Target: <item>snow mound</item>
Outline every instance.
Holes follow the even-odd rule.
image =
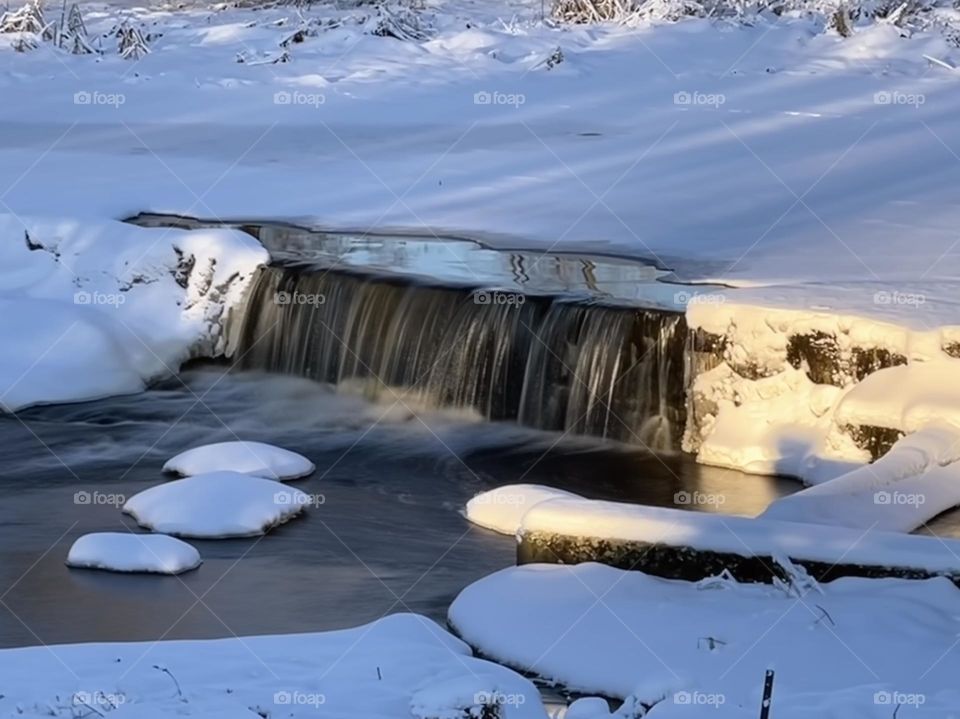
[[[34,404],[78,401],[141,391],[152,379],[173,374],[185,360],[198,356],[216,356],[224,350],[222,333],[225,311],[239,302],[254,271],[269,259],[266,250],[248,234],[228,229],[205,230],[149,229],[112,221],[48,219],[0,213],[0,337],[0,410],[13,411]]]
[[[266,716],[284,719],[318,717],[386,719],[409,716],[413,696],[432,687],[454,685],[460,677],[468,683],[482,676],[516,702],[508,705],[505,719],[547,719],[535,685],[513,671],[472,656],[469,646],[426,617],[412,614],[394,614],[362,626],[331,632],[202,640],[89,643],[56,646],[55,651],[43,646],[0,650],[0,676],[4,677],[4,702],[23,719],[49,717],[56,706],[60,716],[106,716],[147,718],[192,717],[207,719]]]
[[[508,535],[515,535],[521,526],[524,515],[535,505],[548,500],[560,498],[579,498],[578,495],[549,487],[531,484],[516,484],[503,486],[477,495],[467,502],[465,516],[471,522],[479,526]]]
[[[138,572],[168,574],[177,574],[194,569],[200,565],[202,561],[198,551],[190,545],[173,537],[155,534],[150,535],[121,532],[104,532],[84,535],[76,540],[69,551],[66,563],[70,567],[100,569],[121,572]]]
[[[836,411],[837,420],[846,424],[876,426],[909,432],[918,430],[932,422],[949,422],[960,428],[960,391],[955,380],[960,364],[954,358],[933,360],[882,369],[868,376],[844,396]]]
[[[960,433],[955,426],[941,424],[929,426],[898,441],[887,454],[876,461],[829,481],[775,501],[761,516],[770,519],[832,525],[863,529],[910,532],[934,517],[960,504],[960,464],[956,456],[960,441]]]
[[[230,441],[196,447],[179,454],[168,460],[162,471],[176,473],[182,476],[190,476],[219,471],[230,471],[260,477],[284,481],[305,477],[314,471],[315,465],[300,454],[275,446],[260,442],[246,441]]]
[[[960,628],[960,591],[946,579],[914,580],[843,578],[815,589],[816,593],[799,597],[769,585],[743,584],[717,578],[696,583],[660,579],[638,572],[625,572],[595,563],[572,566],[532,565],[504,569],[465,588],[449,608],[449,620],[459,635],[485,655],[519,670],[526,670],[575,690],[657,704],[650,716],[757,717],[762,683],[767,667],[777,670],[773,708],[778,718],[845,717],[888,719],[895,703],[883,699],[909,695],[923,704],[924,715],[945,716],[958,705],[960,694],[955,678],[960,668],[960,654],[949,651]]]
[[[254,536],[263,534],[299,514],[310,501],[308,495],[298,490],[278,485],[275,481],[229,471],[222,471],[198,475],[152,487],[131,497],[124,505],[123,511],[133,516],[140,525],[151,530],[184,537],[215,538]]]

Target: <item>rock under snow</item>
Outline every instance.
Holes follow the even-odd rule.
[[[461,636],[483,654],[519,670],[526,670],[575,690],[656,704],[649,716],[757,719],[764,673],[771,666],[776,672],[772,714],[779,719],[890,719],[897,702],[905,705],[899,716],[948,716],[960,703],[960,653],[954,648],[960,628],[960,591],[945,579],[913,580],[844,578],[799,595],[770,585],[744,584],[717,578],[697,583],[659,579],[639,572],[625,572],[595,563],[574,566],[532,565],[504,569],[465,588],[449,608],[449,622]]]
[[[777,500],[760,516],[769,519],[816,523],[863,529],[910,532],[934,517],[960,504],[960,463],[957,456],[960,445],[960,431],[956,426],[937,423],[902,438],[880,459],[837,478]]]
[[[298,490],[280,485],[276,481],[228,471],[197,475],[155,486],[133,496],[124,504],[123,511],[133,516],[140,525],[151,530],[184,537],[211,538],[241,537],[259,535],[299,514],[310,501],[309,496]]]
[[[477,525],[503,534],[514,535],[520,528],[524,514],[540,502],[558,498],[578,498],[578,495],[545,486],[530,484],[516,484],[501,487],[478,494],[467,502],[465,516],[471,522]]]
[[[202,563],[199,552],[192,546],[173,537],[159,534],[137,534],[126,532],[103,532],[84,535],[76,540],[69,551],[66,563],[70,567],[100,569],[121,572],[136,572],[170,574],[177,574],[194,569]]]
[[[242,298],[244,289],[257,268],[269,259],[265,249],[249,235],[233,230],[148,229],[114,221],[44,219],[0,214],[0,288],[3,292],[0,317],[0,410],[11,411],[33,404],[77,401],[141,391],[149,380],[176,372],[182,362],[196,356],[216,356],[222,349],[222,322],[225,311]]]
[[[557,499],[540,503],[525,515],[520,532],[523,541],[530,535],[558,536],[586,540],[612,540],[611,544],[626,543],[690,549],[702,552],[764,558],[770,564],[773,557],[786,557],[798,562],[818,563],[831,567],[842,565],[907,568],[933,574],[960,575],[960,541],[877,530],[866,531],[837,526],[813,526],[808,523],[726,515],[585,499]]]
[[[167,461],[163,468],[164,472],[172,472],[184,476],[190,476],[219,471],[231,471],[254,476],[284,481],[305,477],[314,471],[315,466],[311,461],[299,454],[270,444],[251,441],[229,441],[196,447],[181,453]]]

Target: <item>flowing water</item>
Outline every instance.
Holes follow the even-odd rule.
[[[67,406],[40,407],[0,417],[0,481],[10,488],[0,509],[0,636],[0,646],[87,641],[206,637],[325,630],[356,625],[395,611],[418,611],[442,622],[451,599],[468,583],[515,562],[516,540],[471,526],[460,513],[466,501],[478,491],[516,482],[547,484],[590,497],[673,507],[679,492],[722,496],[723,503],[684,505],[693,510],[755,515],[798,483],[701,466],[676,450],[685,421],[685,391],[691,360],[679,289],[661,281],[665,273],[646,264],[609,258],[494,251],[472,242],[323,234],[281,224],[238,223],[265,243],[275,262],[257,274],[244,306],[228,319],[229,364],[197,366],[138,395]],[[87,531],[140,531],[118,508],[130,495],[163,481],[160,471],[165,459],[194,445],[240,438],[275,443],[303,453],[317,464],[317,473],[295,485],[325,501],[263,538],[195,542],[205,561],[199,570],[177,577],[154,577],[68,569],[63,562],[71,542]],[[180,218],[139,217],[141,224],[196,226],[204,224]]]
[[[530,430],[508,423],[482,421],[478,414],[461,410],[436,411],[408,401],[409,409],[385,398],[373,403],[353,391],[307,380],[210,366],[191,370],[143,394],[75,405],[42,407],[0,418],[0,473],[8,491],[0,508],[0,586],[8,588],[0,599],[0,647],[80,641],[205,637],[333,629],[370,621],[388,612],[412,610],[443,621],[448,604],[467,583],[515,562],[515,540],[471,526],[460,514],[463,504],[477,491],[517,481],[550,484],[594,497],[672,506],[677,491],[725,492],[724,512],[759,513],[775,497],[796,488],[796,483],[702,467],[682,455],[660,456],[618,445]],[[139,531],[114,503],[167,479],[159,473],[164,460],[187,447],[237,437],[273,442],[303,452],[318,464],[317,473],[294,486],[325,497],[324,504],[262,538],[195,542],[206,562],[196,571],[174,578],[67,569],[63,562],[71,542],[86,531]]]

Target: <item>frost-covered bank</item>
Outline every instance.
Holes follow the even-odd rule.
[[[147,381],[177,372],[182,362],[196,356],[214,356],[221,352],[224,311],[239,301],[256,268],[267,260],[267,253],[254,239],[240,232],[224,230],[190,231],[141,229],[123,223],[85,219],[43,219],[0,214],[0,354],[0,404],[7,412],[34,403],[68,402],[142,390]]]

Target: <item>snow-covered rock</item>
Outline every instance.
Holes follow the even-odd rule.
[[[229,441],[197,447],[178,454],[165,463],[163,470],[184,476],[188,476],[219,471],[231,471],[249,475],[284,481],[305,477],[314,471],[315,465],[305,457],[292,451],[264,443],[251,441]]]
[[[960,575],[960,541],[877,530],[865,531],[842,526],[812,525],[808,523],[765,518],[754,518],[594,500],[555,499],[539,503],[524,516],[520,532],[522,539],[530,535],[553,536],[589,540],[597,539],[678,548],[743,557],[759,557],[772,564],[773,558],[786,557],[799,562],[818,563],[828,567],[844,565],[909,568],[933,574]]]
[[[934,517],[960,504],[960,427],[937,422],[898,441],[889,452],[875,462],[831,480],[777,500],[761,514],[763,518],[857,528],[865,530],[912,531]]]
[[[77,539],[70,548],[66,562],[71,567],[100,569],[121,572],[136,572],[170,574],[178,574],[198,567],[202,561],[199,552],[192,546],[173,537],[159,534],[137,534],[126,532],[104,532],[84,535]]]
[[[140,525],[151,530],[184,537],[209,538],[239,537],[260,535],[296,516],[311,502],[309,496],[299,490],[281,485],[272,480],[227,471],[192,476],[152,487],[133,496],[124,504],[123,511],[133,516]]]
[[[468,684],[483,676],[490,679],[479,686],[493,686],[516,700],[506,705],[504,719],[547,719],[535,685],[504,666],[472,657],[470,647],[424,616],[395,613],[364,626],[322,633],[180,641],[96,643],[0,650],[0,674],[4,682],[1,712],[25,718],[102,714],[154,719],[177,716],[210,719],[265,716],[305,719],[319,716],[374,719],[409,717],[413,698],[435,686],[443,688],[461,680]]]
[[[595,564],[571,566],[533,565],[504,569],[465,588],[449,608],[449,621],[458,633],[486,656],[577,690],[657,704],[649,716],[757,719],[764,673],[771,666],[776,672],[772,716],[796,719],[859,717],[866,719],[889,719],[896,704],[922,704],[920,716],[948,716],[960,702],[960,691],[954,678],[960,670],[960,655],[954,647],[960,628],[960,591],[946,579],[912,580],[843,578],[798,596],[781,588],[716,579],[695,583],[666,580]]]
[[[563,497],[578,498],[575,494],[546,486],[530,484],[517,484],[500,487],[478,494],[467,502],[464,515],[471,522],[477,525],[503,534],[514,535],[520,528],[524,514],[540,502]]]
[[[269,258],[261,245],[250,236],[235,230],[175,230],[147,229],[113,221],[42,219],[0,213],[0,380],[0,408],[10,412],[31,404],[75,401],[140,391],[147,381],[176,372],[182,362],[196,356],[216,356],[222,349],[222,322],[227,309],[239,301],[254,271]]]

